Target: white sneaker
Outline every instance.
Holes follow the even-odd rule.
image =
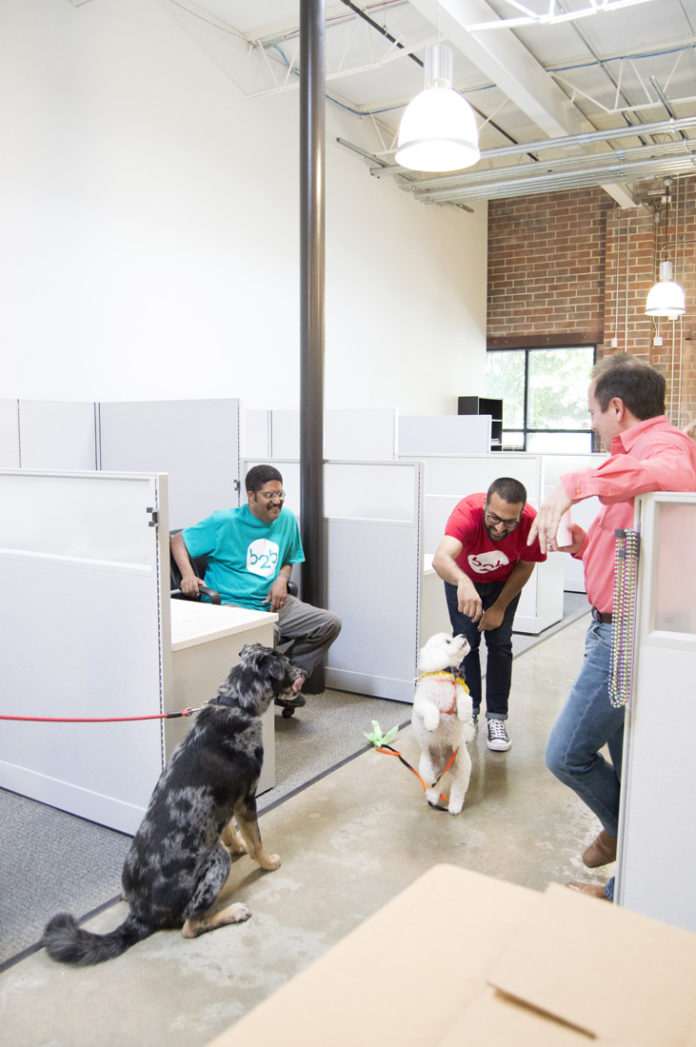
[[[489,749],[502,752],[509,750],[511,746],[511,741],[506,729],[505,721],[498,719],[487,719],[487,744]]]

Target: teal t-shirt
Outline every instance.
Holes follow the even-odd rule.
[[[207,555],[208,565],[204,581],[207,586],[219,592],[223,603],[232,603],[258,610],[267,610],[269,605],[265,603],[270,589],[281,567],[290,564],[305,562],[297,520],[290,510],[283,508],[275,521],[269,524],[259,520],[253,515],[248,505],[239,508],[217,511],[202,521],[184,530],[182,536],[190,556]]]

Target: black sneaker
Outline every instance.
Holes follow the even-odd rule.
[[[511,745],[511,741],[507,732],[505,721],[491,718],[487,720],[487,744],[489,749],[502,752],[510,749]]]

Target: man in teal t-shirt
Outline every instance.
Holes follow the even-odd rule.
[[[295,665],[305,670],[308,677],[323,660],[328,648],[341,631],[341,621],[333,612],[304,603],[286,591],[293,564],[305,561],[297,520],[292,512],[284,508],[285,493],[282,489],[282,476],[274,466],[260,465],[251,469],[246,477],[247,504],[235,509],[217,511],[205,519],[172,537],[171,550],[181,572],[181,591],[194,596],[203,584],[220,592],[222,602],[278,613],[279,618],[275,625],[275,643],[282,647]],[[208,556],[208,566],[204,580],[196,576],[189,557]]]

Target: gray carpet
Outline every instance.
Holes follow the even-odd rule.
[[[58,910],[68,910],[80,916],[111,904],[119,896],[121,867],[130,841],[130,837],[0,789],[0,972],[36,946],[46,920]],[[377,720],[384,732],[394,726],[403,726],[410,721],[411,705],[329,690],[316,698],[309,698],[307,706],[289,719],[276,716],[276,764],[278,785],[257,799],[262,814],[371,746],[362,733],[371,729],[371,720]],[[564,620],[537,636],[515,634],[512,641],[515,658],[589,611],[585,595],[565,593]],[[485,651],[481,655],[485,670]]]

